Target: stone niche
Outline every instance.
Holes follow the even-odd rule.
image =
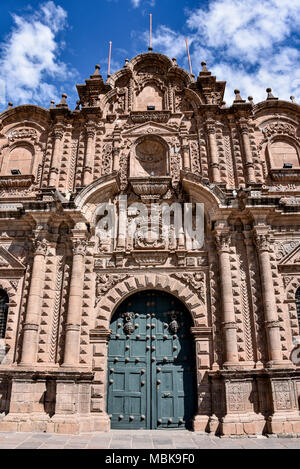
[[[132,177],[167,176],[168,171],[167,166],[168,155],[167,146],[163,144],[160,140],[154,137],[146,137],[138,142],[131,156],[130,175]]]
[[[137,95],[136,100],[136,111],[146,111],[149,106],[153,106],[157,112],[163,110],[163,95],[156,85],[149,85],[144,87],[142,91]]]
[[[269,147],[269,151],[271,163],[271,169],[281,168],[280,169],[284,167],[284,164],[292,164],[294,167],[299,168],[299,156],[297,148],[289,141],[276,140],[271,143]]]

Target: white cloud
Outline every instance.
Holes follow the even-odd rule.
[[[169,28],[165,26],[159,26],[154,35],[152,39],[152,44],[154,49],[157,50],[160,48],[161,52],[166,53],[169,57],[173,58],[173,57],[177,58],[182,56],[186,50],[185,38],[183,35],[175,33],[174,31]],[[147,38],[149,37],[148,31],[146,34]]]
[[[143,2],[141,1],[143,0],[131,0],[131,2],[134,8],[137,8],[141,6]],[[151,6],[155,6],[155,0],[148,0],[146,1],[144,0],[144,3],[146,3],[150,5]]]
[[[56,36],[59,31],[63,30],[66,25],[67,14],[65,10],[51,1],[47,1],[33,14],[24,17],[13,15],[14,25],[9,35],[1,45],[0,62],[0,88],[5,87],[6,97],[0,95],[0,102],[5,105],[5,100],[12,100],[14,104],[27,103],[48,103],[51,98],[57,99],[55,86],[48,82],[54,79],[66,80],[71,75],[65,64],[57,59],[59,44]]]
[[[193,65],[194,69],[200,69],[202,60],[206,60],[210,68],[219,80],[227,80],[226,101],[231,102],[233,95],[233,90],[238,87],[246,97],[250,94],[254,95],[255,101],[263,100],[266,96],[265,88],[270,86],[279,97],[288,100],[292,93],[300,100],[300,55],[295,37],[299,31],[300,17],[300,0],[210,0],[208,8],[200,8],[186,12],[188,16],[186,25],[190,32],[190,37]],[[157,50],[160,50],[170,56],[176,55],[180,59],[186,54],[183,34],[176,33],[165,26],[160,26],[155,33],[153,40]]]

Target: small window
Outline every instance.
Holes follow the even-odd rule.
[[[6,330],[8,311],[8,307],[9,299],[7,293],[3,290],[0,289],[0,339],[4,339]]]
[[[299,287],[296,293],[296,304],[298,320],[299,327],[300,329],[300,287]]]

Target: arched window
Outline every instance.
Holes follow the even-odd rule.
[[[300,329],[300,287],[299,287],[296,293],[296,304],[298,320],[299,327]]]
[[[0,289],[0,339],[4,339],[5,338],[6,326],[7,322],[8,308],[9,298],[7,294],[4,290]]]

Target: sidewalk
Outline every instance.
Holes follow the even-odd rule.
[[[212,436],[201,435],[183,430],[177,431],[119,431],[115,430],[108,433],[97,433],[77,435],[40,434],[26,433],[0,433],[0,449],[154,449],[185,449],[189,450],[198,449],[300,449],[300,439],[294,438],[268,438],[264,437],[258,438],[222,439]]]

